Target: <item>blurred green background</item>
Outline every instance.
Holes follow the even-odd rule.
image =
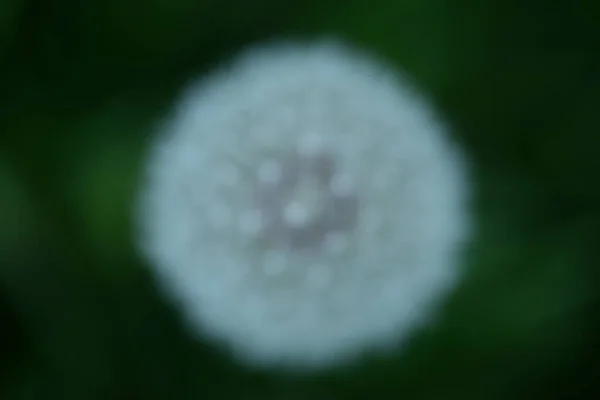
[[[600,316],[599,307],[600,169],[600,11],[596,1],[477,0],[302,0],[0,0],[0,399],[393,399],[593,399],[600,394]],[[217,348],[189,338],[175,309],[157,294],[150,275],[132,246],[131,215],[145,149],[158,124],[168,111],[182,86],[247,46],[276,38],[313,39],[325,35],[340,36],[372,51],[410,74],[441,110],[471,160],[475,189],[476,234],[468,256],[466,279],[441,313],[439,324],[418,334],[404,351],[384,357],[370,357],[359,364],[313,376],[297,377],[239,367]]]

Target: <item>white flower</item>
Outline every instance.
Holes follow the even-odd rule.
[[[371,348],[389,349],[403,343],[408,334],[428,317],[459,276],[460,251],[468,233],[467,186],[464,163],[430,108],[400,77],[365,55],[333,42],[308,45],[280,45],[253,50],[222,70],[189,87],[148,159],[149,177],[143,189],[140,216],[142,249],[167,292],[179,302],[195,333],[226,345],[236,357],[251,364],[318,368],[352,360]]]

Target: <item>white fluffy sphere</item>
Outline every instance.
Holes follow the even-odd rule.
[[[254,49],[221,70],[189,86],[155,144],[147,161],[148,173],[142,192],[139,218],[142,249],[166,292],[178,302],[195,333],[224,344],[236,358],[255,365],[317,368],[347,362],[372,348],[389,349],[402,344],[409,333],[427,318],[460,277],[461,253],[469,228],[465,163],[427,103],[399,76],[366,55],[331,41],[307,45],[289,44]]]

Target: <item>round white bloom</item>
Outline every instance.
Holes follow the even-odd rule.
[[[432,315],[432,309],[453,286],[459,274],[460,253],[468,232],[467,188],[465,164],[428,105],[400,77],[367,56],[334,42],[307,45],[280,45],[253,50],[224,69],[189,87],[148,158],[149,176],[143,187],[140,218],[143,250],[169,294],[178,301],[195,332],[225,344],[236,357],[253,364],[298,367],[322,367],[348,361],[370,349],[397,347],[418,324]]]

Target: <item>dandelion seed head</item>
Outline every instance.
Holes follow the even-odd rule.
[[[148,177],[142,192],[139,215],[141,248],[169,296],[176,298],[195,335],[225,345],[237,359],[252,365],[320,368],[358,359],[359,355],[374,349],[398,347],[453,287],[460,274],[460,254],[469,233],[469,215],[466,207],[468,188],[464,159],[429,105],[401,75],[390,70],[371,57],[338,43],[326,42],[306,45],[296,44],[256,48],[225,68],[188,87],[148,157]]]

